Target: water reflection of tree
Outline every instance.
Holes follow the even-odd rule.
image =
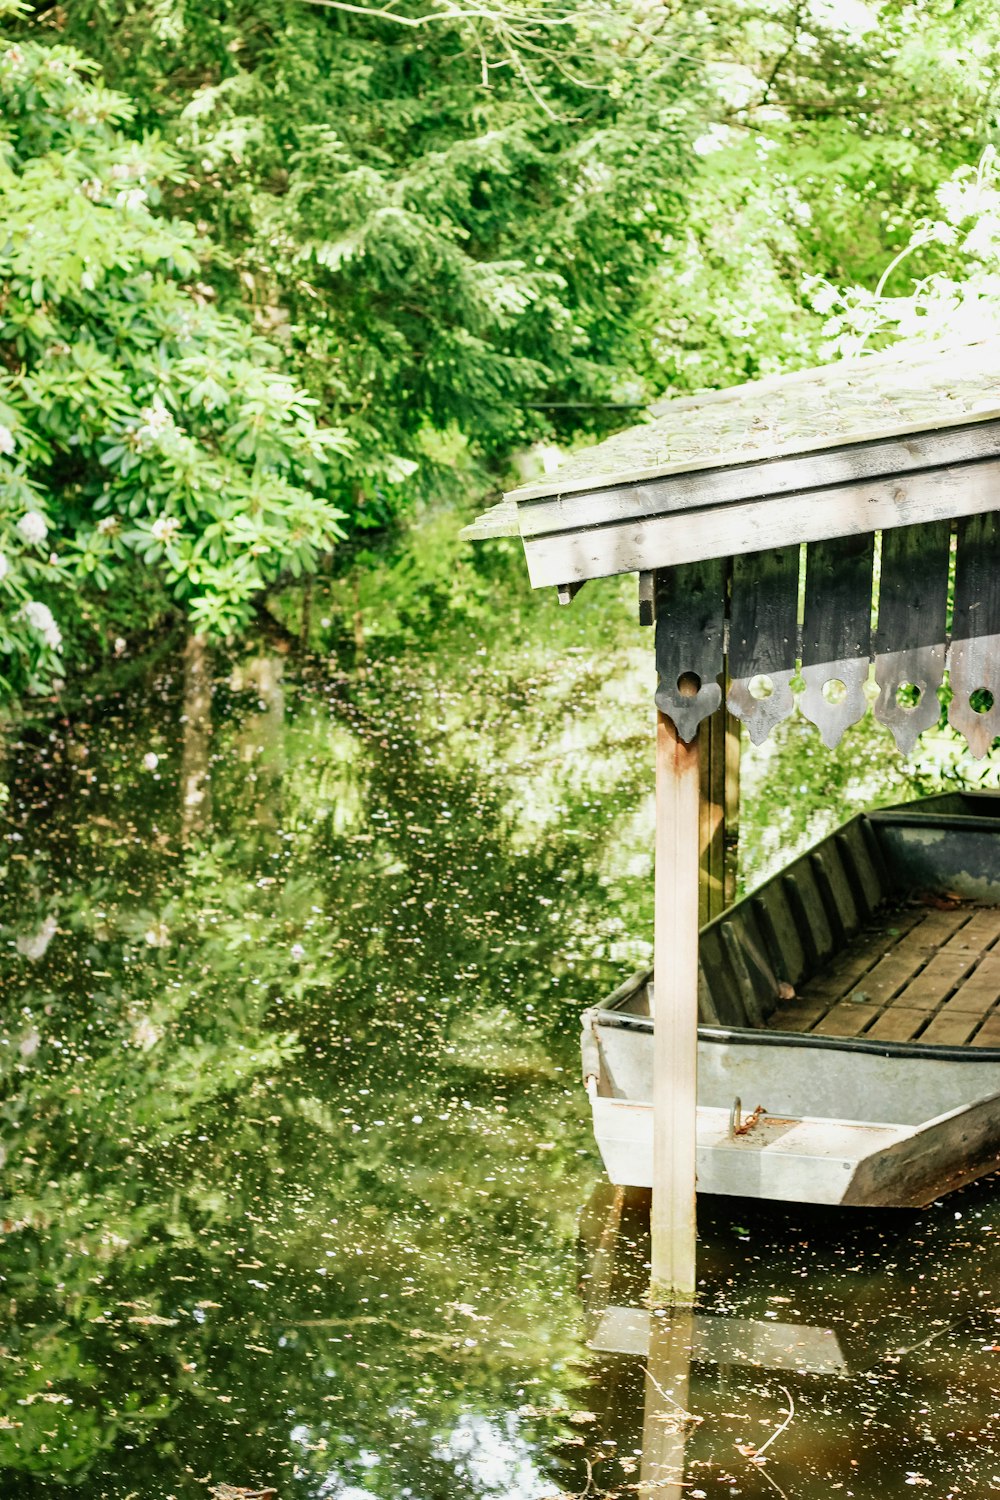
[[[602,921],[601,852],[635,798],[635,778],[625,770],[597,819],[588,794],[559,783],[564,815],[519,843],[504,774],[454,750],[418,690],[381,715],[293,683],[280,716],[254,678],[218,689],[211,747],[214,828],[184,850],[184,746],[163,729],[177,690],[164,681],[149,698],[98,704],[78,724],[36,726],[13,752],[12,863],[0,913],[11,942],[53,920],[59,929],[36,958],[5,949],[3,991],[6,1068],[2,1128],[10,1178],[3,1265],[12,1306],[0,1436],[0,1469],[39,1493],[56,1478],[149,1488],[153,1452],[164,1492],[204,1494],[198,1475],[236,1483],[280,1480],[283,1493],[318,1494],[319,1475],[335,1475],[378,1496],[495,1493],[495,1484],[464,1450],[477,1444],[508,1477],[538,1460],[533,1436],[569,1433],[560,1412],[574,1383],[575,1317],[562,1253],[592,1160],[576,1090],[576,990],[582,972],[594,994],[612,970],[599,953],[572,967],[564,953]],[[246,747],[265,740],[271,825],[262,838],[261,784],[248,778]],[[517,1418],[519,1405],[552,1415]]]

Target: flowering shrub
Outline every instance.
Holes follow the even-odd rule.
[[[823,355],[851,357],[905,340],[971,342],[1000,334],[1000,163],[995,147],[985,149],[977,167],[963,166],[936,190],[940,216],[918,221],[907,244],[887,265],[874,289],[854,285],[840,290],[820,276],[809,280],[806,289],[815,310],[825,317]],[[893,293],[890,289],[906,272],[906,291]],[[913,264],[924,273],[914,278]]]
[[[328,497],[348,443],[342,432],[318,426],[310,399],[276,368],[276,355],[239,314],[222,313],[198,278],[203,246],[193,226],[162,214],[162,193],[180,171],[175,157],[156,138],[128,139],[131,103],[103,86],[83,56],[68,47],[6,44],[0,35],[0,482],[0,696],[47,687],[60,671],[59,599],[85,585],[110,590],[125,569],[155,569],[200,632],[232,635],[247,621],[255,596],[281,575],[309,572],[340,535],[341,513]],[[0,17],[21,8],[10,0],[0,0]]]

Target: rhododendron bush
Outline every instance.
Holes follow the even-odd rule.
[[[124,575],[150,569],[202,634],[230,635],[245,623],[256,596],[280,575],[299,576],[337,542],[341,513],[331,498],[331,471],[350,446],[341,431],[318,425],[310,398],[278,368],[278,356],[238,314],[219,312],[198,274],[204,247],[193,227],[157,211],[163,186],[179,172],[175,156],[157,138],[128,139],[132,105],[96,80],[91,64],[70,47],[0,41],[0,600],[0,696],[45,689],[61,672],[61,606],[85,584],[110,592]]]

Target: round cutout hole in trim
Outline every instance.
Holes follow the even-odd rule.
[[[923,698],[923,689],[914,683],[904,682],[897,687],[895,697],[896,704],[900,709],[911,711],[917,707]]]
[[[975,690],[970,696],[969,703],[973,711],[981,715],[985,715],[993,709],[995,700],[992,692],[988,688],[982,687]]]
[[[760,674],[750,679],[747,684],[747,690],[752,698],[758,701],[767,701],[775,692],[773,680],[766,675]]]
[[[847,684],[840,678],[831,678],[824,683],[822,689],[822,696],[827,703],[832,706],[837,706],[844,702],[847,695]]]
[[[697,673],[685,672],[680,675],[677,680],[677,690],[681,697],[693,698],[697,696],[701,689],[701,680]]]

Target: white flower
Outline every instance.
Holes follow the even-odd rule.
[[[305,948],[300,943],[294,943],[290,949],[290,957],[295,961],[299,961],[305,957]]]
[[[132,210],[140,208],[148,201],[146,191],[140,187],[133,187],[121,191],[117,194],[115,200],[116,206]]]
[[[14,436],[10,429],[0,423],[0,454],[8,456],[14,453],[16,444]]]
[[[10,67],[15,68],[22,66],[25,60],[23,51],[15,44],[10,47],[4,52],[2,60],[7,63]]]
[[[118,518],[114,516],[108,516],[101,519],[98,523],[96,529],[99,534],[106,535],[116,535],[120,528],[120,522]]]
[[[134,431],[140,447],[145,448],[153,445],[163,438],[174,433],[177,429],[173,417],[160,396],[156,394],[151,405],[141,409],[140,415],[141,421]]]
[[[41,544],[45,539],[48,532],[48,526],[43,516],[34,510],[25,513],[17,523],[17,530],[24,541],[30,545]]]
[[[29,600],[23,605],[22,614],[31,626],[43,636],[48,646],[53,650],[58,650],[62,642],[61,633],[48,606],[41,601]]]
[[[2,553],[0,553],[0,582],[9,573],[9,564],[6,556]]]
[[[147,752],[143,758],[143,764],[144,768],[150,771],[154,771],[158,768],[159,760],[158,755],[154,752]]]
[[[180,529],[180,522],[177,518],[164,516],[156,518],[150,527],[153,538],[164,544],[168,544],[174,541]]]

